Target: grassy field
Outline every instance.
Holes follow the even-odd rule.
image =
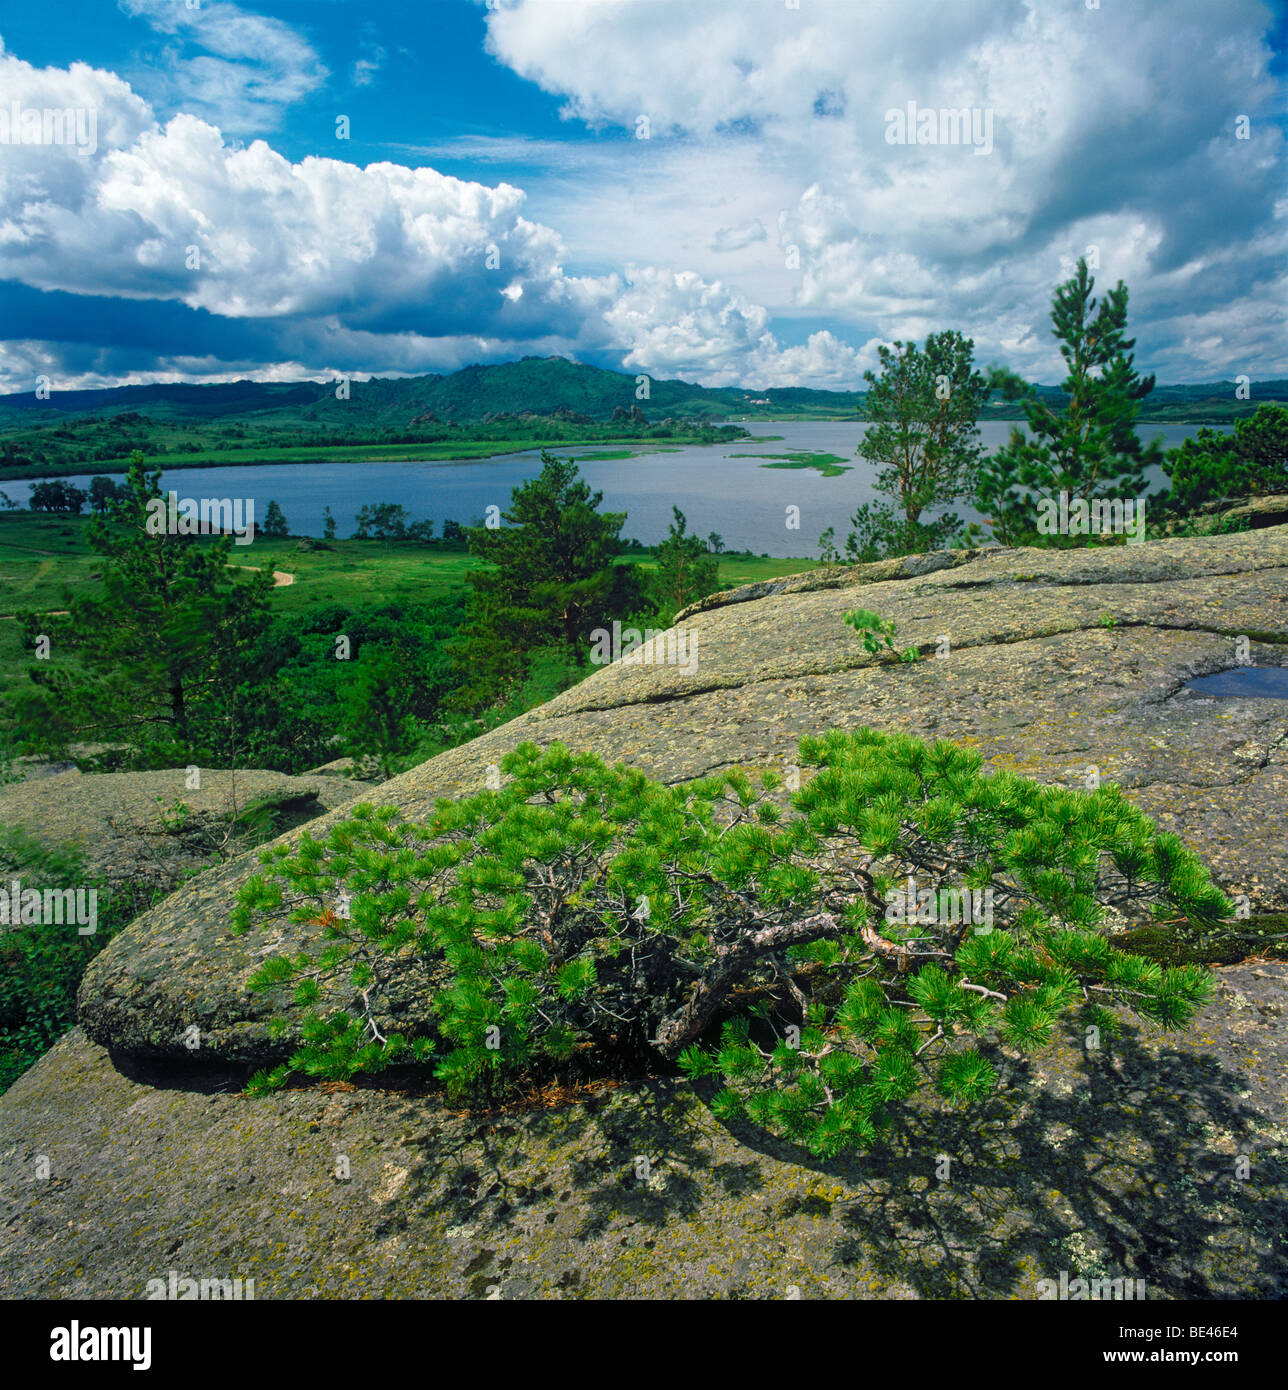
[[[328,550],[300,550],[298,540],[258,538],[248,547],[232,546],[232,563],[271,569],[294,575],[293,582],[273,589],[272,609],[283,614],[302,613],[320,605],[340,604],[352,607],[389,603],[423,603],[465,591],[465,576],[480,563],[465,552],[426,547],[413,542],[335,540]],[[52,611],[66,607],[64,592],[95,592],[102,561],[90,551],[84,536],[88,517],[62,517],[18,511],[0,513],[0,614],[9,615],[21,610]],[[722,589],[817,568],[818,561],[802,559],[772,559],[737,555],[721,557],[719,575]],[[30,654],[22,648],[19,623],[0,616],[0,690],[23,678]],[[651,555],[645,550],[623,557],[651,569]]]

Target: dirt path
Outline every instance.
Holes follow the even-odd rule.
[[[296,578],[295,573],[273,570],[274,587],[284,587],[293,584]],[[246,565],[235,565],[228,567],[246,570],[254,570],[259,567]]]

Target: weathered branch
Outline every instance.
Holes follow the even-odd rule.
[[[983,996],[1007,1002],[1008,996],[986,988],[963,979],[958,982],[960,988],[979,993]]]
[[[822,911],[804,918],[750,930],[719,950],[703,978],[696,983],[684,1004],[663,1019],[652,1042],[664,1058],[672,1061],[707,1025],[738,976],[750,961],[771,951],[805,943],[844,929],[839,912]]]
[[[860,927],[860,933],[865,943],[876,953],[884,958],[894,960],[901,972],[906,970],[910,961],[914,958],[929,958],[938,957],[952,960],[951,954],[942,950],[916,951],[912,950],[905,944],[888,941],[883,937],[867,922]]]

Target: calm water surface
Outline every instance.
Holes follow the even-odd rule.
[[[1232,697],[1273,698],[1288,699],[1288,668],[1241,666],[1208,676],[1195,678],[1188,683],[1188,689],[1203,695],[1225,698]]]
[[[842,542],[856,506],[874,498],[875,468],[855,456],[863,424],[836,422],[759,422],[749,427],[754,436],[725,446],[680,448],[623,460],[582,462],[582,476],[603,495],[602,509],[628,513],[623,535],[650,545],[666,537],[675,505],[685,514],[689,530],[703,536],[717,531],[727,547],[782,557],[817,556],[819,535],[831,525]],[[254,498],[256,518],[261,521],[270,499],[279,502],[293,534],[322,535],[324,506],[332,507],[341,537],[352,533],[356,511],[366,503],[385,501],[403,504],[414,519],[433,518],[439,533],[446,518],[466,524],[480,520],[490,504],[506,509],[512,488],[540,472],[539,450],[479,461],[284,464],[261,467],[217,467],[177,470],[163,474],[162,486],[186,498]],[[787,452],[794,449],[841,455],[851,470],[831,479],[813,470],[787,470],[765,467],[766,460],[736,455]],[[1168,449],[1197,434],[1198,426],[1146,425],[1139,431],[1145,439],[1160,437]],[[995,449],[1009,438],[1012,422],[992,421],[980,424],[985,447]],[[25,506],[31,483],[5,483],[4,491]],[[604,449],[603,445],[561,447],[559,454],[575,458]],[[1166,484],[1160,470],[1147,475],[1151,493]],[[789,508],[799,508],[799,529],[791,529]],[[978,519],[970,507],[958,506],[959,516]],[[91,472],[71,480],[87,487]]]

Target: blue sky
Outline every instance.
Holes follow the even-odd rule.
[[[308,155],[335,156],[334,118],[339,100],[353,120],[353,137],[343,156],[358,163],[387,158],[400,146],[424,144],[469,134],[571,140],[590,138],[584,128],[559,119],[560,100],[520,77],[485,52],[487,9],[471,0],[381,0],[379,6],[333,0],[278,0],[272,4],[237,6],[241,11],[278,20],[306,41],[328,76],[298,101],[278,107],[243,126],[227,122],[241,137],[262,136],[294,162]],[[174,52],[174,37],[148,22],[146,7],[133,14],[109,0],[75,0],[60,12],[75,22],[53,26],[39,7],[16,7],[0,29],[9,51],[35,65],[65,67],[78,59],[116,72],[147,98],[164,98],[164,75],[180,58],[201,52],[199,24],[181,52]],[[464,160],[442,171],[469,178],[475,173]]]
[[[1101,283],[1128,282],[1139,364],[1166,382],[1288,376],[1288,181],[1285,177],[1285,6],[1256,0],[1105,0],[1094,10],[1083,0],[750,0],[272,0],[63,0],[56,17],[31,5],[0,10],[0,110],[81,112],[80,143],[18,138],[0,114],[0,390],[29,390],[44,375],[58,388],[126,382],[416,373],[539,353],[716,384],[858,387],[880,343],[955,327],[976,339],[976,355],[1050,382],[1061,376],[1047,318],[1052,288],[1091,246]],[[897,124],[910,103],[930,119],[920,141]]]

